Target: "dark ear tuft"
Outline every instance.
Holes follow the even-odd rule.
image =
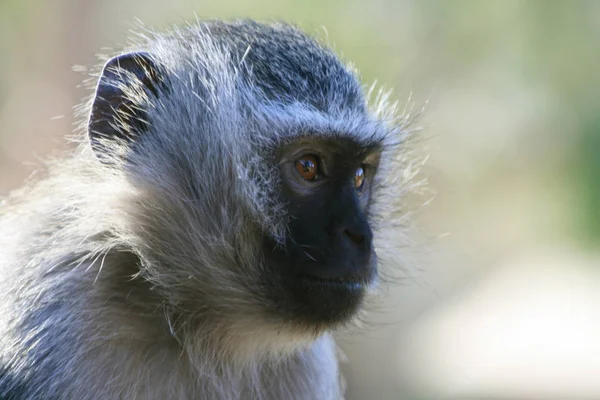
[[[153,96],[157,98],[160,81],[159,71],[154,62],[148,53],[138,52],[118,56],[108,61],[103,68],[94,97],[88,124],[89,137],[92,147],[97,155],[103,159],[108,155],[107,144],[115,140],[132,143],[146,128],[148,99]]]

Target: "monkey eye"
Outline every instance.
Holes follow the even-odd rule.
[[[316,179],[319,170],[318,161],[316,157],[312,155],[306,155],[296,161],[295,165],[296,169],[303,179],[308,181],[312,181]]]
[[[365,176],[365,172],[363,167],[361,166],[355,171],[354,180],[354,186],[356,190],[361,190],[364,184]]]

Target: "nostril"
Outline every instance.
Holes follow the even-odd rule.
[[[359,245],[364,243],[365,239],[365,236],[361,234],[357,234],[348,229],[345,229],[344,232],[354,243]]]

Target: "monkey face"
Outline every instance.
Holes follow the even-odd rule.
[[[361,303],[365,293],[377,278],[377,260],[372,243],[373,236],[368,220],[371,188],[379,159],[379,149],[375,146],[364,147],[350,140],[302,138],[282,147],[278,162],[281,179],[281,191],[288,214],[288,234],[283,245],[266,240],[265,249],[273,273],[280,276],[284,293],[280,293],[279,308],[283,304],[284,311],[304,323],[332,325],[346,321],[354,315]]]

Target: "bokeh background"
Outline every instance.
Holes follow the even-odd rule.
[[[392,89],[401,104],[428,105],[418,124],[424,128],[415,147],[429,159],[423,170],[435,195],[426,208],[417,205],[433,196],[416,196],[413,202],[419,233],[414,233],[416,248],[410,253],[412,277],[389,286],[385,297],[371,314],[371,325],[364,331],[342,334],[340,340],[349,362],[344,365],[350,399],[600,399],[600,103],[600,1],[488,1],[312,0],[299,1],[265,0],[168,0],[0,0],[0,197],[17,187],[49,153],[69,147],[63,137],[73,129],[72,107],[89,93],[77,86],[86,76],[71,69],[75,65],[95,66],[97,53],[109,53],[125,41],[138,18],[150,27],[159,29],[199,17],[247,17],[290,20],[334,45],[336,50],[358,67],[366,84],[375,80]]]

